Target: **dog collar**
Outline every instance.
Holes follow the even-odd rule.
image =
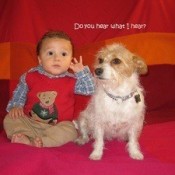
[[[136,90],[125,96],[116,96],[106,91],[106,89],[104,89],[105,93],[111,98],[119,103],[121,103],[133,97],[133,95],[138,91]],[[136,96],[135,94],[135,99],[136,103],[140,102],[141,101],[140,96],[138,93]]]

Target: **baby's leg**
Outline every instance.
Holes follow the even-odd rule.
[[[46,135],[41,138],[42,140],[44,148],[45,147],[51,147],[60,146],[72,141],[72,142],[76,139],[78,135],[75,127],[73,123],[69,121],[64,121],[52,126],[51,126],[45,130],[44,135]]]
[[[19,133],[17,134],[13,134],[11,141],[13,143],[19,143],[28,145],[38,147],[42,147],[43,145],[41,138],[37,137],[34,139],[30,140],[29,137],[26,136],[26,135]]]
[[[31,145],[31,143],[28,137],[23,134],[19,133],[17,134],[13,134],[11,141],[13,143],[20,143],[28,145]]]
[[[4,120],[4,129],[6,133],[8,138],[10,139],[12,143],[19,143],[34,146],[38,147],[42,147],[42,141],[38,136],[37,138],[37,133],[35,129],[36,127],[37,129],[37,124],[36,122],[32,122],[27,116],[20,117],[16,119],[11,118],[9,115],[7,115]]]
[[[40,137],[36,137],[32,142],[32,145],[36,147],[43,147],[43,143],[41,138]]]

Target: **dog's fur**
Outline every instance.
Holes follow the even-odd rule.
[[[96,92],[92,97],[90,102],[85,110],[81,112],[80,116],[78,120],[78,125],[80,132],[80,136],[75,142],[82,145],[89,141],[89,134],[95,140],[94,145],[94,149],[90,156],[90,159],[95,160],[100,160],[103,154],[104,143],[104,139],[117,139],[129,141],[128,142],[127,146],[130,157],[134,159],[143,159],[143,155],[140,150],[138,140],[140,134],[143,126],[144,119],[145,107],[143,93],[143,89],[140,85],[139,80],[139,74],[145,74],[147,71],[147,67],[144,61],[140,58],[132,53],[128,50],[121,44],[114,43],[103,48],[98,52],[95,67]],[[125,100],[121,100],[122,96]]]

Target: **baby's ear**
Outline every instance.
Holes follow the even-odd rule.
[[[145,74],[149,71],[148,70],[147,66],[145,62],[141,57],[134,55],[132,59],[133,59],[133,62],[137,72],[140,74]]]
[[[39,65],[43,65],[42,64],[40,56],[36,57],[38,58]]]

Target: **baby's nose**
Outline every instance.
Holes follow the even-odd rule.
[[[56,61],[59,61],[60,59],[59,55],[55,55],[54,58]]]
[[[101,68],[97,68],[95,69],[95,73],[98,77],[99,76],[103,73],[103,69]]]

